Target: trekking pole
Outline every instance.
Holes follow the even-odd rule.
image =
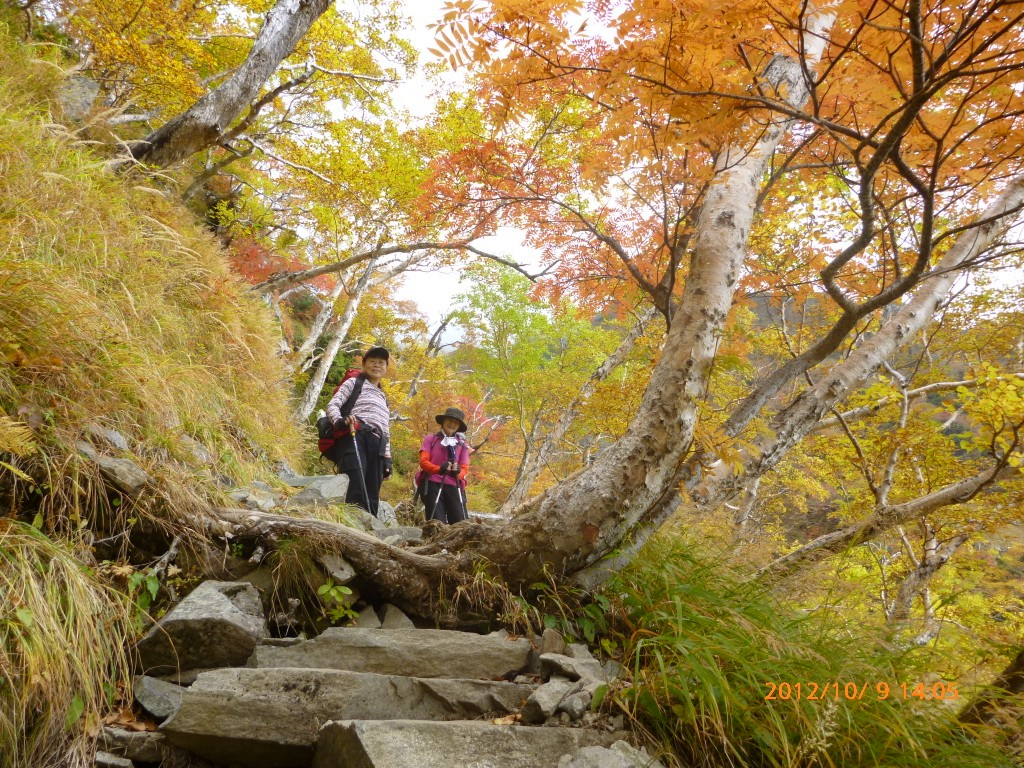
[[[367,506],[367,510],[376,517],[376,512],[370,508],[370,502],[365,481],[364,471],[357,440],[358,422],[353,422],[351,431],[355,452],[360,483],[362,489],[364,500]]]
[[[430,511],[430,519],[435,519],[434,514],[436,507],[439,502],[443,490],[444,482],[444,473],[439,473],[441,478],[439,482],[439,487],[438,492],[433,505]],[[447,515],[444,516],[447,518]]]
[[[464,490],[460,481],[458,486],[460,502],[462,503],[463,520],[468,520],[468,516],[467,501]]]

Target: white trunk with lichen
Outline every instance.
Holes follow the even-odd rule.
[[[203,97],[191,107],[156,130],[132,148],[132,155],[141,162],[158,167],[169,167],[216,143],[243,111],[255,101],[265,83],[277,70],[281,62],[289,56],[314,23],[331,5],[330,0],[279,0],[269,12],[247,58],[224,83]]]
[[[356,315],[357,311],[370,283],[376,263],[375,257],[368,264],[353,290],[342,314],[332,329],[333,336],[320,359],[317,368],[308,383],[302,399],[295,411],[295,418],[300,421],[306,421],[313,412],[326,382],[327,377]]]

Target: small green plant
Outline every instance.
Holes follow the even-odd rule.
[[[333,579],[329,580],[318,588],[317,593],[324,605],[323,616],[334,624],[354,618],[358,615],[352,608],[346,600],[347,596],[353,595],[352,589],[344,585],[334,584]]]

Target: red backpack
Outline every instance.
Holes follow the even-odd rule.
[[[325,414],[317,420],[316,426],[318,433],[318,448],[322,456],[337,463],[341,446],[339,441],[350,434],[350,428],[346,424],[336,429]],[[348,379],[356,378],[356,382],[349,396],[340,408],[342,418],[348,417],[358,398],[365,380],[361,369],[352,368],[347,370],[338,386],[332,391],[331,399]]]

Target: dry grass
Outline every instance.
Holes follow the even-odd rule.
[[[287,377],[275,355],[277,334],[271,313],[230,270],[219,244],[179,203],[162,179],[112,171],[109,158],[52,117],[60,112],[51,102],[64,76],[54,47],[27,47],[8,33],[6,8],[0,7],[0,586],[0,766],[83,766],[112,682],[125,677],[124,639],[133,631],[121,595],[91,569],[90,534],[116,538],[141,521],[168,536],[202,535],[201,511],[219,495],[211,479],[220,474],[239,484],[265,474],[274,459],[297,460],[304,437],[291,421]],[[132,459],[153,477],[152,489],[139,501],[111,492],[95,465],[79,456],[74,443],[87,438],[90,424],[115,429],[128,440],[129,451],[101,450]],[[196,459],[197,444],[210,460]]]
[[[71,547],[53,541],[31,526],[0,519],[0,644],[0,744],[4,745],[0,759],[2,768],[72,768],[88,765],[90,735],[96,733],[101,715],[115,695],[118,681],[128,681],[130,671],[121,640],[130,620],[122,596],[98,584],[95,574],[80,564]]]

